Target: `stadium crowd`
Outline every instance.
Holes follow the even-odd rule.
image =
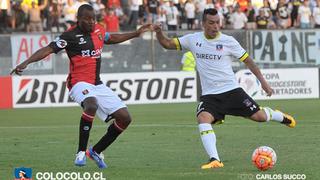
[[[76,23],[76,13],[81,4],[89,3],[94,7],[97,21],[105,26],[106,30],[110,32],[115,32],[135,29],[139,26],[146,23],[161,23],[166,30],[176,30],[180,29],[195,30],[201,28],[201,21],[202,13],[205,8],[216,8],[221,16],[221,25],[222,29],[276,29],[299,28],[320,28],[320,0],[236,0],[0,0],[0,33],[23,32],[39,32],[44,31],[61,32]]]

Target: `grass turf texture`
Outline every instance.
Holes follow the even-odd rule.
[[[260,106],[267,106],[287,112],[295,116],[297,120],[297,128],[291,129],[276,122],[264,123],[256,123],[246,119],[228,116],[225,123],[214,127],[217,138],[217,145],[219,153],[225,167],[220,169],[201,170],[200,165],[209,160],[203,148],[199,137],[199,133],[195,118],[196,103],[178,104],[129,105],[129,110],[134,120],[130,127],[104,152],[105,160],[109,167],[102,171],[104,176],[108,179],[124,180],[183,179],[197,180],[204,179],[245,179],[242,177],[254,177],[258,174],[305,174],[308,179],[319,179],[320,145],[319,137],[320,113],[320,100],[276,100],[272,101],[259,101]],[[81,113],[81,109],[77,107],[70,108],[48,108],[0,110],[0,179],[7,180],[14,179],[14,168],[22,166],[32,168],[34,180],[36,172],[100,172],[94,163],[88,159],[85,167],[75,167],[73,163],[78,141],[78,127]],[[254,149],[263,144],[271,147],[276,151],[278,158],[277,163],[273,169],[265,172],[258,171],[251,163],[251,155]],[[107,126],[96,118],[91,133],[89,144],[93,146],[104,133]]]

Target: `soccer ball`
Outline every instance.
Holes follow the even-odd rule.
[[[260,170],[265,171],[272,168],[275,164],[277,160],[277,157],[275,151],[271,148],[267,146],[261,146],[257,148],[256,148],[253,153],[252,156],[252,163]]]

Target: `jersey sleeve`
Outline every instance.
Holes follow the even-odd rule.
[[[68,46],[68,40],[67,36],[68,37],[66,33],[63,33],[50,43],[49,46],[55,51],[53,52],[57,54],[60,51],[64,49]]]
[[[184,49],[185,50],[190,50],[191,34],[186,35],[178,38],[173,39],[177,42],[175,42],[177,46],[177,49],[180,50]]]
[[[231,40],[230,47],[230,51],[233,56],[238,59],[242,62],[246,59],[249,55],[244,48],[240,45],[238,41],[232,37]]]

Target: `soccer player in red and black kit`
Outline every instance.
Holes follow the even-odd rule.
[[[78,153],[76,154],[75,165],[82,166],[86,165],[86,156],[94,160],[100,169],[108,166],[104,163],[102,152],[127,128],[131,121],[131,118],[126,106],[116,94],[102,83],[99,76],[100,72],[100,68],[101,54],[104,44],[116,44],[139,36],[144,32],[150,30],[150,25],[144,25],[135,32],[119,34],[110,34],[106,32],[102,26],[96,23],[95,18],[94,10],[91,5],[86,4],[79,7],[77,14],[78,21],[76,25],[70,28],[47,46],[40,49],[33,54],[28,59],[17,66],[10,73],[20,75],[28,64],[39,61],[52,53],[57,53],[62,50],[65,49],[70,60],[70,72],[67,79],[67,85],[70,91],[68,95],[84,109],[80,120]],[[94,146],[87,149],[89,135],[93,120],[96,114],[102,120],[106,122],[113,118],[115,119],[108,129],[105,135]]]

